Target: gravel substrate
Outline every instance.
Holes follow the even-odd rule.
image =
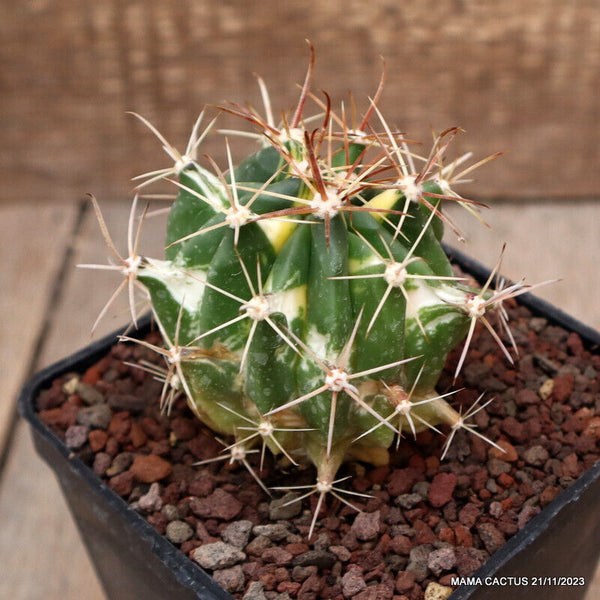
[[[451,577],[469,575],[600,457],[600,356],[588,353],[578,336],[530,315],[524,307],[513,306],[510,311],[511,328],[519,347],[520,361],[510,366],[486,331],[477,328],[464,369],[456,384],[455,404],[469,408],[482,391],[496,400],[474,418],[479,431],[499,444],[506,452],[500,452],[475,436],[459,430],[444,462],[439,461],[444,438],[427,432],[403,441],[390,466],[374,468],[358,463],[346,463],[339,476],[353,475],[343,486],[374,497],[357,503],[364,512],[358,513],[334,499],[328,499],[312,539],[306,540],[317,498],[284,505],[292,496],[268,498],[243,467],[224,461],[198,467],[193,464],[219,455],[223,446],[191,415],[182,399],[176,402],[169,418],[161,414],[158,405],[162,385],[143,371],[129,367],[122,361],[157,360],[144,348],[128,344],[115,344],[110,353],[80,376],[71,373],[55,381],[37,400],[40,418],[118,494],[235,597],[247,600],[393,600],[447,598]],[[269,486],[312,484],[316,478],[312,468],[283,474],[268,460],[260,478]],[[441,393],[452,388],[452,376],[460,353],[458,348],[449,359],[438,388]],[[159,344],[158,335],[150,334],[149,341]]]

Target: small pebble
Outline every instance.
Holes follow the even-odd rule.
[[[434,582],[430,582],[425,590],[424,600],[445,600],[449,597],[453,590],[453,588],[448,586],[444,586],[438,583]]]
[[[200,517],[221,519],[227,521],[233,519],[239,515],[243,508],[243,504],[236,499],[233,495],[218,487],[214,492],[205,498],[191,498],[190,507],[193,513]]]
[[[523,453],[523,457],[526,463],[536,467],[542,467],[549,457],[549,453],[542,445],[536,445],[529,448]]]
[[[196,478],[188,484],[188,490],[190,495],[194,496],[205,497],[210,495],[214,491],[215,487],[215,482],[213,478],[209,476],[202,476]]]
[[[495,459],[506,462],[512,463],[518,460],[518,454],[516,450],[512,444],[506,440],[502,439],[495,442],[502,450],[495,447],[491,447],[489,451],[490,459]],[[489,462],[488,467],[489,469]]]
[[[353,597],[367,587],[367,585],[361,573],[361,570],[357,568],[349,568],[342,578],[342,592],[345,597]]]
[[[387,489],[392,496],[397,496],[401,494],[409,492],[415,483],[422,478],[422,472],[415,468],[411,467],[396,470],[391,473],[387,486]]]
[[[458,515],[460,523],[464,525],[469,528],[473,526],[478,519],[481,513],[481,511],[479,507],[473,503],[468,503],[460,510]]]
[[[534,317],[529,320],[529,325],[532,330],[536,333],[541,333],[547,324],[547,319],[540,317]]]
[[[245,575],[241,566],[236,564],[235,566],[228,568],[216,570],[212,575],[215,582],[227,591],[233,593],[242,591],[244,589],[245,579]]]
[[[409,561],[406,570],[411,572],[413,574],[416,581],[423,581],[427,576],[429,572],[428,563],[428,558],[433,549],[432,544],[422,544],[411,549],[409,556]]]
[[[87,406],[92,405],[104,403],[106,400],[104,395],[97,389],[93,386],[83,382],[79,381],[76,387],[76,392],[82,400]]]
[[[221,533],[221,537],[224,542],[241,549],[243,549],[248,543],[250,535],[253,525],[251,521],[247,520],[240,520],[229,524]]]
[[[403,570],[398,573],[395,584],[395,588],[398,593],[402,594],[410,592],[413,589],[415,581],[415,577],[413,573],[407,570]]]
[[[114,476],[110,478],[108,484],[110,488],[116,493],[121,496],[125,497],[130,495],[133,489],[134,479],[132,474],[130,471],[126,471]]]
[[[244,596],[243,595],[243,600],[267,600],[264,591],[264,584],[259,581],[251,582]]]
[[[88,439],[88,435],[90,430],[90,427],[86,425],[72,425],[65,431],[65,444],[68,448],[73,449],[77,449],[84,445]]]
[[[279,546],[275,546],[265,549],[261,556],[262,560],[268,563],[273,563],[279,566],[286,566],[291,564],[294,557],[290,552]]]
[[[455,548],[457,563],[457,571],[459,576],[466,576],[470,575],[486,562],[490,555],[485,551],[477,548],[460,546]]]
[[[518,391],[515,398],[515,401],[518,406],[522,406],[535,405],[539,404],[539,398],[535,391],[527,388],[525,388]]]
[[[554,379],[547,379],[540,387],[538,391],[539,395],[542,400],[547,400],[553,394],[554,384]]]
[[[574,375],[570,373],[554,378],[554,385],[552,394],[554,402],[563,403],[568,401],[573,391],[574,385]]]
[[[204,568],[213,570],[230,567],[246,559],[246,554],[234,546],[219,541],[212,543],[206,544],[195,549],[192,553],[192,558]]]
[[[146,483],[152,483],[161,480],[171,474],[172,470],[171,463],[156,455],[142,455],[136,456],[130,469],[137,480]]]
[[[501,502],[497,501],[494,501],[490,503],[489,509],[488,509],[491,516],[495,518],[498,518],[503,514],[504,510]]]
[[[77,422],[81,425],[86,425],[92,428],[107,429],[112,419],[112,410],[105,404],[97,404],[87,407],[81,408],[77,414]]]
[[[293,562],[294,566],[316,566],[320,569],[330,569],[336,561],[336,556],[329,552],[311,550],[295,557]]]
[[[492,554],[502,547],[506,541],[504,536],[498,529],[498,528],[491,523],[480,523],[476,528],[482,542],[489,553]]]
[[[487,468],[489,472],[493,477],[497,477],[502,474],[510,472],[511,468],[510,464],[501,458],[490,458],[487,463]]]
[[[62,389],[64,393],[68,396],[76,393],[80,382],[79,376],[74,376],[69,379],[63,384]]]
[[[320,551],[324,552],[328,551],[330,545],[330,541],[329,536],[326,532],[320,533],[317,539],[313,544],[313,550]]]
[[[329,547],[329,551],[335,555],[340,561],[345,562],[349,561],[352,555],[350,551],[344,546],[333,545]]]
[[[93,470],[95,474],[101,477],[104,476],[107,469],[110,466],[112,459],[110,455],[104,452],[98,452],[95,456],[93,464]]]
[[[108,405],[115,410],[126,411],[133,413],[140,412],[147,406],[148,402],[144,397],[131,394],[111,394],[108,398]]]
[[[191,526],[184,521],[179,520],[175,520],[168,523],[166,527],[166,536],[173,544],[180,544],[191,538],[194,532]]]
[[[175,520],[180,518],[181,516],[178,509],[176,505],[170,504],[165,504],[162,508],[161,512],[165,518],[169,521]]]
[[[163,503],[160,493],[161,492],[161,488],[159,484],[155,482],[150,487],[147,493],[141,496],[138,501],[138,504],[141,509],[147,512],[153,512],[161,510]]]
[[[429,555],[427,565],[428,567],[434,575],[439,576],[444,571],[448,571],[452,569],[456,566],[456,555],[453,547],[445,547],[432,551]]]
[[[271,501],[269,504],[269,517],[272,521],[292,519],[300,514],[302,510],[302,502],[296,501],[300,496],[300,494],[296,492],[289,492],[282,497]]]
[[[365,541],[374,539],[378,536],[380,528],[380,512],[378,510],[372,513],[359,512],[352,525],[351,529],[358,540]]]
[[[446,473],[442,472],[437,474],[434,478],[429,487],[427,499],[429,503],[436,508],[442,507],[452,499],[452,496],[457,483],[457,476],[453,473]]]
[[[110,467],[106,470],[106,475],[110,477],[117,475],[124,472],[132,465],[133,461],[133,455],[128,452],[123,452],[116,455],[113,460]]]
[[[104,448],[106,444],[108,438],[108,434],[104,430],[98,429],[94,429],[89,432],[88,437],[89,442],[91,448],[93,452],[98,452]]]
[[[417,481],[412,488],[412,492],[420,496],[422,500],[425,500],[428,496],[430,484],[428,481]]]
[[[525,505],[521,511],[518,516],[517,524],[519,530],[523,528],[530,520],[540,512],[540,508],[533,506]]]
[[[248,553],[255,556],[261,556],[265,549],[272,546],[272,542],[267,537],[263,536],[259,536],[254,538],[251,542],[246,545],[245,550]]]
[[[252,533],[256,536],[262,536],[266,537],[270,540],[275,542],[283,540],[287,537],[289,531],[287,523],[270,523],[272,524],[258,525],[252,528]]]
[[[420,502],[424,499],[420,494],[414,493],[409,493],[405,494],[402,494],[397,497],[394,503],[404,509],[410,509],[414,507]]]

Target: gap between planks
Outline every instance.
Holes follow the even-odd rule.
[[[9,597],[16,600],[101,600],[105,598],[53,474],[35,454],[27,424],[19,421],[14,429],[0,490],[0,562],[3,566],[3,575],[0,579],[0,598]],[[48,253],[54,267],[50,276],[63,273],[60,283],[52,294],[47,294],[36,327],[41,344],[35,353],[36,365],[30,360],[31,369],[40,369],[90,343],[90,328],[104,304],[119,283],[119,277],[115,273],[97,272],[74,268],[77,263],[106,263],[107,251],[92,210],[87,202],[77,215],[67,242]],[[110,204],[105,209],[107,225],[119,249],[124,250],[129,206]],[[156,257],[163,253],[164,221],[157,219],[146,221],[144,250]],[[121,300],[114,308],[117,320],[108,316],[98,327],[95,340],[128,321],[127,303]],[[35,578],[31,577],[31,572],[22,568],[23,563],[35,565]],[[22,243],[29,243],[24,236]]]
[[[65,267],[73,248],[73,241],[81,224],[83,213],[82,206],[73,203],[65,206],[6,205],[0,207],[0,213],[4,231],[1,238],[0,255],[6,258],[0,276],[0,311],[4,316],[3,327],[0,333],[0,380],[7,401],[0,403],[0,476],[17,418],[16,399],[19,387],[34,371],[48,330],[52,312],[57,305],[65,273]]]
[[[24,600],[43,598],[50,600],[62,598],[62,583],[70,569],[87,577],[86,585],[92,590],[98,586],[71,519],[64,509],[64,502],[52,474],[35,454],[27,424],[17,420],[16,399],[19,386],[40,366],[40,356],[52,325],[52,315],[61,300],[61,293],[74,245],[84,214],[83,204],[74,202],[67,205],[55,206],[13,205],[0,207],[5,232],[2,238],[2,254],[11,257],[1,274],[0,299],[5,320],[0,336],[0,346],[3,389],[8,397],[0,406],[0,432],[2,455],[0,478],[0,562],[3,566],[3,574],[0,580],[0,597]],[[62,518],[55,518],[55,507],[63,507]],[[24,565],[34,565],[36,576],[28,569]],[[100,600],[104,597],[95,594],[89,600]],[[32,548],[39,548],[41,553],[32,552]]]

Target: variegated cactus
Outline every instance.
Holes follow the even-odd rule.
[[[305,491],[319,494],[319,506],[329,491],[345,502],[335,476],[343,460],[353,458],[377,465],[387,464],[393,443],[427,428],[447,436],[444,453],[460,427],[478,434],[467,419],[485,405],[480,403],[461,415],[435,387],[450,351],[467,338],[456,372],[461,368],[476,322],[483,322],[511,361],[511,355],[487,319],[491,310],[511,342],[501,301],[527,291],[522,282],[493,292],[488,281],[481,290],[472,289],[456,276],[441,244],[444,223],[453,225],[442,212],[443,202],[456,202],[475,213],[478,203],[462,198],[453,188],[466,174],[493,156],[465,168],[466,155],[441,166],[449,142],[458,130],[449,129],[436,138],[428,157],[417,156],[402,135],[390,128],[377,108],[381,85],[360,124],[349,125],[343,106],[339,113],[333,112],[328,96],[322,101],[310,93],[313,54],[296,110],[276,126],[263,82],[259,80],[266,111],[264,118],[252,109],[233,104],[221,109],[250,122],[261,148],[235,166],[226,140],[228,163],[223,172],[210,158],[205,169],[197,159],[197,149],[210,127],[201,135],[199,118],[185,153],[180,155],[145,119],[173,160],[174,166],[142,176],[141,188],[163,177],[177,186],[178,194],[168,217],[166,257],[160,260],[139,255],[133,233],[134,203],[127,259],[120,256],[110,238],[95,199],[94,205],[107,240],[128,283],[133,314],[133,286],[141,286],[151,300],[153,313],[166,345],[156,349],[166,361],[163,401],[168,406],[176,392],[183,392],[192,411],[216,433],[234,438],[223,458],[242,461],[263,486],[245,455],[267,449],[291,463],[312,462],[317,470],[316,484]],[[305,102],[316,102],[319,115],[304,119]]]

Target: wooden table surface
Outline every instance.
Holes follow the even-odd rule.
[[[467,131],[455,144],[482,157],[497,151],[509,151],[486,176],[486,194],[494,196],[583,198],[600,187],[600,147],[596,125],[600,119],[600,13],[597,0],[421,0],[412,3],[393,0],[308,0],[291,2],[184,0],[104,0],[100,2],[32,0],[25,2],[0,2],[0,61],[3,108],[0,112],[0,177],[11,183],[0,188],[0,203],[16,198],[59,201],[92,189],[99,198],[125,198],[128,178],[161,160],[160,146],[141,124],[124,112],[132,109],[150,119],[174,145],[182,144],[203,105],[228,100],[262,106],[253,72],[258,72],[270,87],[275,115],[294,106],[307,63],[306,37],[312,41],[317,53],[314,92],[327,91],[336,107],[352,90],[363,111],[376,88],[384,56],[389,70],[380,106],[390,123],[417,140],[427,141],[430,131],[459,125]],[[223,146],[208,139],[203,150],[223,158]]]
[[[90,328],[101,308],[118,283],[111,273],[86,271],[74,268],[78,262],[105,262],[108,255],[89,204],[77,201],[52,206],[15,203],[0,204],[0,255],[3,259],[0,274],[0,380],[4,391],[0,414],[0,597],[15,600],[102,600],[104,596],[51,472],[34,453],[26,424],[16,417],[15,400],[22,382],[35,371],[88,344]],[[598,276],[600,201],[580,201],[496,202],[488,217],[493,229],[491,233],[470,217],[456,215],[470,241],[466,249],[490,266],[495,261],[503,241],[509,242],[503,270],[511,279],[526,274],[529,282],[560,276],[563,282],[541,289],[539,294],[587,323],[600,329],[600,280]],[[107,204],[103,207],[108,225],[118,246],[123,248],[129,207],[123,204]],[[142,250],[149,255],[161,256],[164,222],[160,216],[145,225]],[[96,338],[127,321],[126,305],[122,302],[100,325]],[[586,600],[600,600],[600,578],[597,574],[589,589]]]

